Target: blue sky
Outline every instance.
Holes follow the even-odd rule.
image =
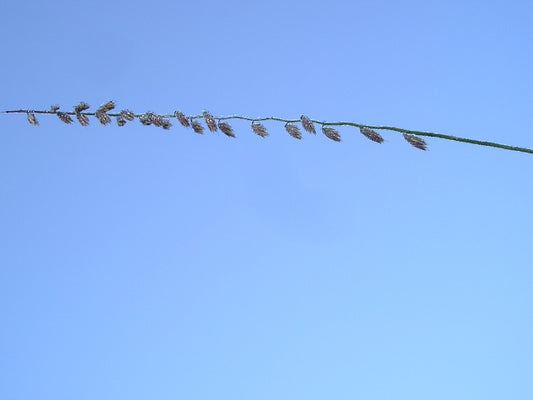
[[[124,127],[102,126],[93,118],[89,126],[65,125],[54,116],[39,116],[40,127],[29,126],[23,114],[1,114],[0,213],[0,317],[0,396],[4,399],[373,399],[533,399],[533,357],[532,268],[532,155],[427,138],[429,152],[413,149],[396,132],[383,132],[384,144],[369,142],[354,128],[341,128],[342,143],[305,133],[301,142],[290,137],[279,122],[266,122],[269,138],[254,136],[247,121],[233,121],[236,140],[217,133],[195,134],[176,123],[169,132],[132,121]],[[109,99],[136,112],[200,114],[205,108],[217,116],[232,114],[297,118],[303,113],[318,120],[390,125],[533,147],[531,102],[533,58],[533,5],[526,1],[465,1],[214,2],[48,2],[4,0],[0,8],[1,51],[0,110],[21,108],[46,109],[57,103],[66,111],[83,99],[95,109]]]

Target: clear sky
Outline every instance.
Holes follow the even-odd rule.
[[[0,114],[0,398],[7,400],[216,399],[415,399],[533,399],[532,155],[429,138],[427,153],[411,147],[398,133],[383,131],[384,144],[371,143],[354,128],[341,128],[342,143],[305,133],[301,142],[288,136],[282,123],[266,122],[269,138],[254,136],[247,121],[234,121],[235,140],[218,133],[195,134],[177,123],[168,131],[131,122],[122,127],[101,125],[93,117],[89,126],[66,125],[53,115],[39,116],[40,126],[30,126],[24,114]],[[205,108],[215,115],[299,117],[303,113],[315,119],[389,125],[532,147],[533,2],[527,1],[201,1],[99,1],[87,2],[2,0],[0,7],[0,110],[21,108],[46,109],[57,103],[65,110],[84,100],[94,109],[109,99],[136,112],[200,114]]]

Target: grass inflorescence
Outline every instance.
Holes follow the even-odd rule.
[[[286,132],[292,137],[299,140],[303,137],[300,128],[304,131],[316,135],[315,123],[321,126],[322,133],[328,138],[336,142],[341,142],[341,137],[338,127],[355,127],[366,138],[373,142],[380,144],[384,142],[384,137],[377,131],[393,131],[402,134],[406,142],[415,148],[421,150],[427,150],[427,142],[421,137],[431,137],[483,146],[499,148],[507,150],[533,154],[533,149],[437,133],[404,129],[391,126],[376,126],[343,121],[332,122],[315,120],[303,114],[298,119],[289,119],[274,117],[253,118],[239,115],[221,116],[216,116],[205,110],[199,115],[187,115],[177,109],[171,114],[159,114],[149,111],[142,113],[135,113],[128,109],[124,109],[119,112],[115,112],[115,102],[111,100],[98,107],[95,112],[87,111],[91,108],[87,103],[82,101],[73,107],[73,111],[59,111],[60,107],[56,105],[52,105],[49,110],[40,110],[24,109],[1,111],[0,113],[25,113],[29,123],[35,126],[40,125],[35,114],[55,114],[63,123],[70,124],[74,123],[73,116],[83,126],[89,126],[90,117],[95,117],[103,126],[111,123],[111,117],[115,118],[117,125],[121,127],[136,119],[143,125],[159,127],[167,130],[172,127],[171,119],[175,117],[182,127],[191,128],[196,134],[203,134],[205,129],[201,122],[202,120],[210,132],[220,131],[225,135],[233,138],[237,137],[233,128],[227,120],[243,120],[251,122],[251,131],[262,138],[270,136],[263,121],[283,122]]]

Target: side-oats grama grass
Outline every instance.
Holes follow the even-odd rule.
[[[416,135],[404,133],[403,135],[406,141],[413,146],[421,150],[427,150],[427,146],[426,142],[422,139],[416,136]]]
[[[291,136],[297,139],[302,139],[302,136],[298,126],[294,125],[295,124],[286,123],[285,126],[286,130],[289,134]]]
[[[264,125],[260,123],[258,123],[252,122],[251,126],[254,133],[262,137],[266,137],[269,135]]]
[[[301,115],[300,119],[304,130],[310,133],[316,134],[316,131],[313,123],[307,116],[303,115]]]
[[[323,126],[322,125],[322,130],[325,136],[334,141],[339,142],[341,141],[341,138],[339,132],[335,129],[331,127]]]
[[[234,135],[233,129],[229,123],[225,122],[218,122],[218,128],[227,136],[235,138],[235,133]]]
[[[136,114],[129,110],[123,110],[118,113],[111,113],[115,108],[115,102],[111,100],[103,104],[94,112],[87,112],[89,105],[82,101],[73,107],[73,111],[59,111],[59,105],[53,105],[47,110],[23,109],[0,111],[1,114],[14,113],[25,113],[29,124],[36,126],[40,125],[35,114],[56,114],[62,122],[70,125],[73,121],[71,116],[75,116],[82,126],[88,126],[90,117],[94,116],[101,124],[106,125],[111,122],[111,117],[116,118],[117,126],[124,126],[127,121],[132,121],[136,118],[144,125],[153,125],[166,129],[170,129],[172,124],[169,118],[176,118],[183,127],[192,127],[195,133],[203,134],[204,128],[199,120],[203,119],[209,130],[214,132],[220,129],[227,137],[235,137],[232,126],[224,120],[237,119],[251,121],[252,132],[264,138],[269,135],[266,128],[260,121],[276,121],[285,123],[285,129],[290,136],[297,139],[303,139],[299,128],[298,121],[306,132],[316,134],[314,123],[322,123],[322,131],[326,137],[337,142],[342,139],[337,128],[343,126],[359,127],[360,133],[370,140],[379,143],[383,143],[384,139],[378,131],[392,131],[401,133],[406,141],[412,146],[422,150],[427,150],[427,142],[420,137],[433,137],[441,139],[533,154],[533,149],[508,145],[504,144],[424,131],[417,131],[404,129],[391,126],[374,126],[342,121],[334,122],[319,122],[311,119],[303,114],[297,119],[289,119],[274,117],[253,118],[239,115],[234,115],[223,117],[217,117],[205,110],[199,115],[188,116],[177,110],[172,114],[158,114],[151,112]]]

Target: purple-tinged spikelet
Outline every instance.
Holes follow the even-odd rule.
[[[171,122],[167,119],[165,119],[161,118],[161,127],[166,130],[169,130],[172,125]]]
[[[57,111],[58,112],[56,112],[61,121],[62,121],[67,124],[69,124],[73,122],[72,118],[66,113]]]
[[[335,129],[331,127],[323,126],[322,125],[322,130],[325,136],[326,136],[332,140],[340,143],[341,139],[339,132]]]
[[[97,111],[107,112],[113,110],[115,107],[114,101],[110,100],[112,101],[109,101],[100,106]]]
[[[36,118],[34,113],[32,112],[28,112],[27,114],[27,118],[28,122],[32,125],[39,125],[39,124]]]
[[[86,103],[82,101],[77,105],[74,107],[74,111],[77,113],[80,113],[90,108],[90,106]]]
[[[148,125],[147,126],[152,124],[152,120],[145,114],[144,114],[139,117],[139,121],[144,125]]]
[[[425,141],[419,137],[415,135],[404,133],[403,135],[406,141],[413,146],[421,150],[427,150],[427,145]]]
[[[302,137],[301,133],[299,129],[296,125],[288,123],[285,126],[286,129],[289,134],[290,135],[295,138],[297,139],[301,139]]]
[[[181,111],[175,111],[174,114],[175,116],[181,124],[181,125],[185,127],[189,127],[190,125],[189,121]]]
[[[251,125],[253,132],[259,136],[264,137],[265,137],[269,135],[264,125],[260,123],[256,123],[252,122],[252,125]]]
[[[305,131],[315,134],[316,134],[316,131],[314,125],[310,119],[306,116],[305,115],[301,115],[301,122],[303,127]]]
[[[364,136],[373,141],[378,143],[382,143],[384,140],[382,136],[375,131],[369,128],[365,127],[360,127],[360,131]]]
[[[128,121],[133,121],[135,117],[134,113],[132,111],[128,110],[122,110],[120,113],[122,118],[123,118]]]
[[[152,112],[149,111],[144,114],[144,116],[154,125],[160,127],[162,124],[162,118],[158,115],[157,115]]]
[[[209,112],[204,110],[203,112],[203,116],[207,126],[210,131],[213,132],[217,131],[217,126],[213,117]]]
[[[58,111],[56,110],[59,110],[60,106],[59,108],[59,105],[55,104],[57,105],[53,105],[50,107],[50,111],[54,113]]]
[[[204,128],[198,121],[194,120],[191,123],[192,128],[194,131],[195,132],[199,134],[203,134]]]
[[[76,112],[76,117],[81,125],[83,126],[87,126],[89,124],[89,120],[87,116],[88,115],[83,114],[80,112]]]
[[[126,119],[121,115],[116,117],[117,125],[120,127],[124,126],[126,123]]]
[[[99,110],[96,111],[95,116],[99,121],[101,124],[105,125],[110,123],[111,121],[110,117],[106,114],[106,112],[99,109]]]
[[[218,128],[227,136],[235,138],[235,134],[233,133],[233,129],[229,123],[225,122],[219,122],[218,124]]]

